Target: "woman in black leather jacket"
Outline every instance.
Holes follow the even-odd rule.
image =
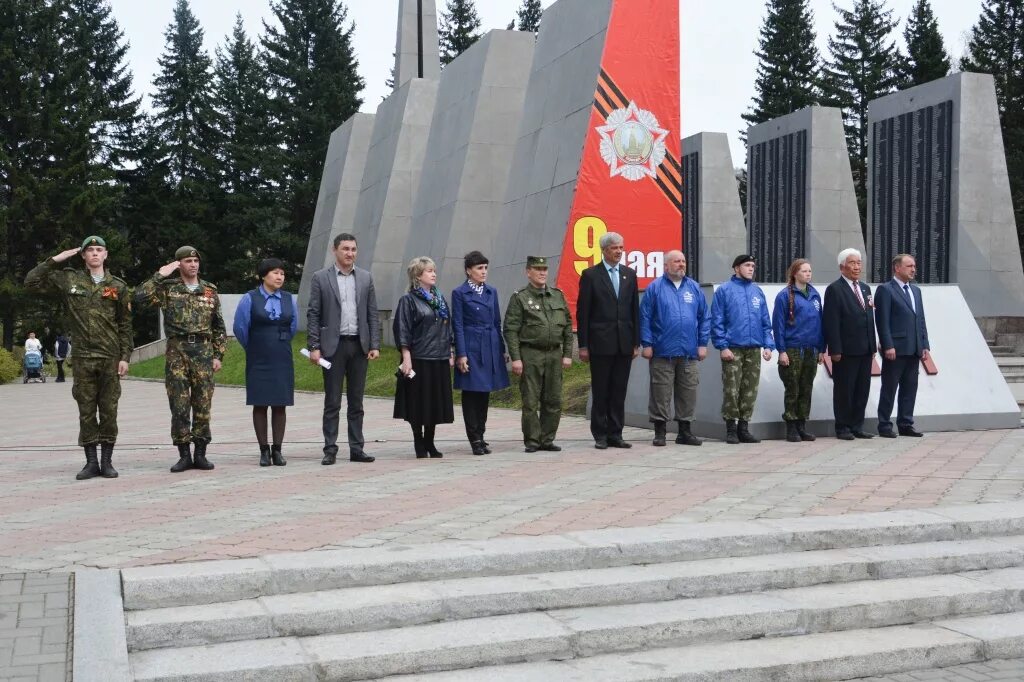
[[[436,286],[436,265],[429,257],[419,257],[412,260],[407,269],[410,286],[409,291],[400,298],[394,314],[393,334],[403,358],[398,373],[394,413],[394,418],[407,420],[412,427],[416,458],[439,458],[444,455],[434,446],[435,428],[437,424],[454,422],[451,369],[454,363],[451,315],[447,302]]]

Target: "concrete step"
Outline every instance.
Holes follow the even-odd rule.
[[[934,509],[740,522],[685,523],[636,528],[619,528],[569,533],[559,536],[525,537],[375,548],[280,554],[253,559],[193,563],[123,569],[121,576],[126,611],[238,601],[276,595],[469,577],[517,575],[807,551],[972,539],[990,536],[1024,534],[1024,504],[1006,503]]]
[[[131,661],[136,679],[181,682],[196,680],[261,679],[269,651],[276,679],[310,679],[348,681],[543,660],[558,660],[656,648],[704,645],[719,642],[876,628],[937,619],[1016,612],[1024,608],[1024,569],[1011,568],[946,575],[832,584],[748,594],[526,613],[397,628],[384,631],[238,642],[197,647],[153,650],[132,654]]]
[[[1024,367],[1024,357],[1017,355],[1015,356],[1005,356],[997,357],[996,360],[997,365],[1001,368],[1010,367]]]
[[[938,623],[712,644],[603,655],[587,658],[491,667],[390,678],[386,682],[604,682],[815,682],[823,680],[845,680],[972,663],[995,659],[1019,657],[1024,649],[1024,616],[1013,614],[945,620]]]
[[[990,345],[989,347],[993,356],[1012,356],[1017,354],[1017,350],[1014,346],[1004,345]]]
[[[1008,382],[1008,385],[1014,398],[1017,400],[1018,404],[1024,403],[1024,382]]]
[[[126,614],[128,646],[131,652],[167,647],[194,646],[244,640],[336,634],[544,610],[604,606],[766,591],[824,584],[937,575],[1024,565],[1024,535],[986,539],[802,552],[612,568],[444,580],[272,596],[218,604],[133,611]]]

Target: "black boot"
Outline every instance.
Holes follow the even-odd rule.
[[[728,420],[727,418],[726,423],[727,430],[725,443],[730,444],[737,444],[740,442],[737,434],[737,422],[734,420]]]
[[[260,445],[260,454],[259,467],[267,467],[271,466],[270,451],[270,445]]]
[[[786,440],[789,442],[801,442],[802,439],[798,430],[798,422],[795,420],[786,420],[786,431],[787,429]]]
[[[206,452],[207,442],[198,440],[194,442],[194,468],[201,470],[212,470],[215,468],[213,463],[206,459]]]
[[[481,440],[481,442],[484,452],[484,454],[491,454],[492,452],[489,445],[485,440]]]
[[[429,455],[430,458],[442,458],[444,454],[437,449],[434,444],[435,426],[428,426],[424,425],[424,447]]]
[[[76,480],[88,480],[101,474],[97,459],[97,448],[96,444],[84,445],[86,461],[86,465],[76,476]]]
[[[481,456],[487,454],[483,446],[483,441],[473,441],[469,444],[471,444],[472,454],[474,455]]]
[[[666,421],[654,421],[654,435],[652,445],[661,447],[666,445]]]
[[[678,421],[678,433],[674,443],[693,446],[701,446],[703,441],[691,433],[689,421]]]
[[[103,478],[118,478],[118,473],[111,463],[114,443],[101,443],[101,458],[100,473]]]
[[[805,420],[798,420],[796,423],[798,433],[802,441],[815,441],[816,437],[810,433],[805,430]]]
[[[414,449],[416,458],[427,458],[428,454],[426,450],[421,426],[413,425]]]
[[[282,444],[274,444],[271,449],[272,462],[274,466],[286,466],[287,463],[282,454]]]
[[[748,422],[744,420],[738,420],[737,433],[740,443],[760,443],[761,441],[750,433],[748,429]]]
[[[170,468],[171,473],[180,473],[192,468],[192,458],[190,450],[190,445],[187,443],[182,443],[177,445],[179,453],[179,461]]]

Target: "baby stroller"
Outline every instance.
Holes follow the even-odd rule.
[[[31,381],[36,382],[46,383],[46,378],[43,372],[43,362],[42,355],[37,352],[26,352],[23,362],[24,375],[23,373],[23,384],[27,384]]]

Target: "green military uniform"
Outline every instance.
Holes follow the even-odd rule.
[[[167,342],[165,373],[165,384],[172,416],[171,431],[173,444],[180,446],[193,442],[197,444],[197,466],[201,444],[205,459],[205,445],[211,441],[210,415],[214,386],[213,360],[222,361],[226,346],[226,331],[217,289],[213,284],[200,279],[197,287],[190,289],[177,272],[165,278],[159,272],[136,289],[135,302],[162,308]],[[182,247],[175,254],[177,260],[199,256],[193,247]]]
[[[125,282],[105,271],[102,279],[95,283],[89,272],[81,267],[65,267],[51,258],[32,269],[25,279],[29,291],[59,294],[69,319],[69,326],[75,342],[74,372],[72,394],[78,404],[80,423],[78,445],[115,444],[118,435],[117,410],[121,389],[117,366],[121,360],[128,363],[133,347],[129,288]],[[100,238],[89,237],[83,247],[93,240],[94,245],[105,246]]]
[[[504,333],[509,354],[512,361],[523,361],[523,372],[520,382],[522,401],[522,427],[525,444],[529,449],[552,445],[560,421],[563,371],[562,360],[572,356],[573,337],[569,307],[561,290],[551,287],[539,288],[529,285],[514,292],[507,307],[504,323]],[[546,266],[546,258],[529,257],[528,266]]]
[[[762,349],[758,347],[752,348],[731,347],[730,349],[736,358],[731,362],[722,362],[723,401],[722,416],[726,421],[749,421],[753,413],[758,391],[762,359]]]

